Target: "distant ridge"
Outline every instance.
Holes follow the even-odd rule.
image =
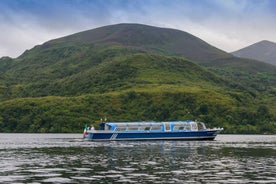
[[[265,62],[271,64],[276,65],[276,43],[270,41],[264,40],[259,42],[258,42],[249,46],[236,51],[231,53],[234,55],[234,56],[246,58],[253,59]]]

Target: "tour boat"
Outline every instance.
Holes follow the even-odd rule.
[[[83,135],[84,140],[97,141],[130,140],[214,140],[217,134],[219,134],[224,128],[214,128],[210,129],[206,127],[204,123],[190,120],[185,121],[181,121],[159,122],[105,122],[100,124],[100,129],[96,130],[92,127],[85,127]]]

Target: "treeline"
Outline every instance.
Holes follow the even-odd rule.
[[[130,92],[99,95],[87,95],[76,97],[50,97],[36,98],[16,99],[0,103],[0,132],[8,132],[57,133],[81,133],[84,125],[88,125],[92,124],[97,127],[101,118],[107,118],[108,121],[161,121],[195,119],[206,123],[208,127],[224,127],[224,133],[259,133],[276,134],[276,118],[264,104],[253,108],[239,107],[234,108],[231,104],[235,102],[217,94],[213,96],[200,92],[196,93],[180,92],[146,92],[128,91]]]

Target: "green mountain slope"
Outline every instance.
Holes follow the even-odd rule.
[[[76,34],[47,42],[26,52],[16,59],[0,58],[0,132],[79,132],[85,123],[98,123],[99,118],[106,117],[113,121],[157,120],[198,119],[204,121],[211,126],[222,126],[226,128],[225,132],[231,133],[275,133],[276,106],[275,95],[275,67],[257,61],[240,59],[234,57],[218,49],[187,33],[181,31],[134,24],[120,24],[100,28]],[[195,59],[195,62],[187,59]]]
[[[98,28],[82,32],[47,42],[39,47],[39,49],[54,47],[58,45],[66,45],[70,44],[77,45],[87,45],[91,46],[100,45],[115,45],[135,49],[144,52],[152,52],[158,54],[176,56],[181,56],[205,66],[209,66],[217,68],[227,68],[237,70],[243,70],[247,75],[251,75],[251,70],[255,73],[259,73],[259,71],[267,73],[274,74],[276,70],[276,67],[265,63],[236,57],[210,45],[202,40],[186,32],[173,29],[161,28],[138,24],[118,24]]]
[[[47,51],[45,55],[42,53],[29,59],[29,57],[19,59],[18,64],[13,69],[6,72],[9,76],[14,76],[13,83],[16,85],[10,85],[10,89],[12,97],[34,97],[54,95],[61,96],[70,96],[93,93],[102,93],[125,90],[134,88],[150,88],[156,85],[175,85],[195,88],[195,83],[199,86],[207,88],[218,88],[222,86],[226,86],[226,82],[214,74],[191,62],[182,58],[145,53],[116,46],[106,47],[94,47],[85,49],[71,54],[68,60],[63,58],[51,64],[52,59],[56,51]],[[83,53],[87,54],[86,59],[79,60],[78,56]],[[29,64],[25,63],[32,62]]]

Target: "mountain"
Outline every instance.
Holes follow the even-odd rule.
[[[13,59],[6,57],[0,59],[0,132],[79,132],[83,125],[93,123],[98,126],[100,118],[105,117],[113,121],[135,121],[154,120],[158,121],[188,119],[197,119],[205,122],[210,126],[220,126],[226,128],[225,133],[275,133],[276,100],[275,96],[276,82],[276,67],[265,63],[249,59],[237,58],[221,50],[216,48],[188,33],[174,29],[160,28],[138,24],[118,24],[90,30],[49,41],[24,52],[20,57]]]
[[[14,94],[19,90],[24,92],[17,95],[24,97],[31,96],[64,95],[72,95],[95,92],[101,91],[108,86],[108,91],[114,91],[120,86],[125,89],[124,85],[113,83],[116,78],[118,83],[123,83],[123,79],[119,77],[121,81],[118,80],[118,76],[122,76],[116,70],[113,75],[118,74],[103,80],[104,76],[115,68],[114,63],[119,63],[134,56],[131,55],[138,53],[149,53],[153,55],[166,56],[183,56],[185,60],[189,59],[195,61],[200,64],[216,60],[231,58],[231,55],[214,47],[194,36],[188,33],[173,29],[161,28],[138,24],[118,24],[116,25],[106,26],[74,34],[47,42],[23,53],[20,57],[12,61],[13,65],[12,69],[5,72],[6,76],[11,76],[10,81],[14,84],[19,83]],[[152,74],[156,73],[160,74],[163,70],[154,70]],[[139,80],[138,84],[142,83],[137,74],[134,81]],[[136,69],[129,73],[134,76]],[[105,84],[112,83],[111,87]],[[148,80],[143,77],[144,82]],[[2,63],[6,63],[2,58]],[[147,55],[147,57],[152,58],[151,56]],[[201,71],[200,67],[197,71]],[[115,90],[113,86],[117,86]],[[122,70],[124,73],[126,69]],[[184,72],[187,74],[191,72]]]
[[[232,54],[238,57],[253,59],[276,65],[276,43],[269,41],[264,40],[251,45],[247,47],[241,49],[234,52],[232,52]]]
[[[183,56],[191,60],[199,62],[203,62],[212,60],[220,58],[226,58],[231,57],[231,55],[221,50],[186,32],[178,30],[165,28],[160,28],[146,25],[138,24],[118,24],[116,25],[106,26],[82,32],[47,42],[41,47],[46,47],[57,44],[63,43],[70,44],[68,43],[74,44],[117,45],[125,46],[142,50],[147,51],[154,51],[158,53],[162,53],[174,55]]]

